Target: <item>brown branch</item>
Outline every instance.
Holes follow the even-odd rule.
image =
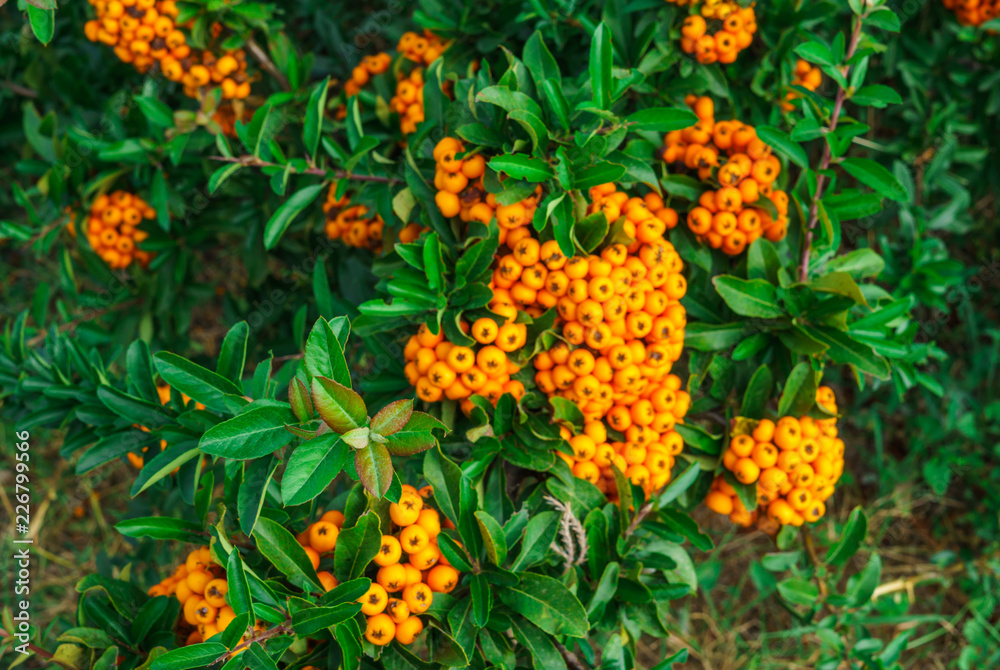
[[[800,534],[803,540],[810,562],[814,567],[818,567],[821,562],[818,557],[812,537],[808,527],[804,525],[800,527]],[[828,594],[826,583],[821,579],[816,579],[819,589],[822,596],[826,597]]]
[[[38,98],[38,93],[32,89],[20,85],[10,81],[1,81],[0,85],[4,86],[14,93],[23,97],[34,99]]]
[[[808,222],[803,247],[799,278],[803,282],[807,279],[810,254],[813,235],[813,230],[818,222],[818,205],[823,195],[826,184],[826,176],[822,173],[829,168],[832,158],[829,140],[825,141],[819,168],[817,172],[816,191],[810,206]],[[842,86],[838,86],[834,107],[826,134],[835,132],[846,97],[846,89]],[[855,16],[853,30],[845,60],[849,62],[856,52],[860,40],[863,18]],[[852,67],[846,66],[843,72],[845,79],[849,78]]]
[[[223,654],[209,665],[215,665],[226,660],[234,655],[238,652],[243,651],[248,648],[251,644],[276,637],[288,633],[292,632],[290,617],[281,624],[257,634],[246,637],[244,641],[232,649]]]
[[[402,183],[397,179],[375,175],[357,174],[342,170],[326,170],[322,168],[309,168],[300,171],[292,167],[291,174],[304,174],[326,176],[338,179],[344,179],[356,181],[363,181],[393,184]],[[254,156],[245,155],[237,157],[209,156],[207,159],[225,163],[239,164],[245,167],[275,167],[284,168],[285,166],[280,164],[262,160]]]
[[[25,645],[30,651],[45,659],[50,662],[55,663],[63,667],[68,668],[72,667],[55,658],[53,654],[30,642]],[[4,629],[0,627],[0,637],[9,638],[13,639],[13,635]]]
[[[570,651],[564,646],[558,642],[553,642],[565,661],[567,666],[571,670],[587,670],[586,666],[583,663],[576,655],[576,654]]]
[[[260,66],[274,78],[285,91],[291,91],[291,86],[286,76],[279,71],[265,50],[251,37],[246,44],[247,51],[259,62]]]

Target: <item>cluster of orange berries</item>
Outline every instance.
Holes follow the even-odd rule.
[[[356,96],[364,85],[368,83],[371,77],[381,74],[387,71],[391,65],[393,59],[388,53],[382,52],[372,56],[367,56],[363,57],[361,63],[352,69],[351,79],[346,82],[344,86],[345,94],[349,97]]]
[[[465,152],[465,146],[456,138],[444,137],[434,148],[435,171],[434,184],[438,190],[435,196],[435,202],[442,215],[448,218],[459,216],[465,223],[474,220],[488,225],[493,218],[498,208],[495,196],[486,192],[482,180],[486,167],[486,159],[480,154],[468,155],[460,159],[456,156]],[[497,219],[501,230],[501,244],[507,231],[525,225],[537,204],[537,197],[528,201],[509,206],[503,210],[508,216],[503,219],[497,214]]]
[[[713,101],[709,97],[689,95],[685,100],[699,118],[699,122],[688,128],[667,133],[664,139],[663,159],[669,163],[680,163],[697,174],[702,181],[720,184],[718,189],[704,192],[696,205],[687,214],[687,225],[700,239],[730,255],[739,255],[751,243],[762,236],[773,242],[783,240],[787,231],[788,195],[773,186],[781,171],[781,164],[769,145],[757,137],[754,127],[737,120],[715,122]],[[765,207],[756,204],[763,198],[772,200],[778,215],[776,220]]]
[[[425,29],[423,36],[411,31],[405,32],[398,41],[397,50],[407,59],[420,64],[429,65],[441,55],[447,46],[438,36]]]
[[[237,615],[227,601],[228,584],[224,568],[214,563],[209,548],[203,547],[189,553],[185,562],[175,568],[171,575],[147,591],[150,596],[175,596],[182,605],[182,612],[178,630],[185,638],[183,646],[192,645],[205,641],[226,630]],[[267,626],[259,620],[253,627],[254,632],[263,632]],[[245,633],[239,643],[245,642]],[[242,648],[237,653],[242,653]]]
[[[202,88],[214,84],[220,86],[224,99],[246,99],[251,93],[244,50],[235,50],[218,57],[209,51],[192,49],[184,32],[175,23],[179,11],[174,0],[88,0],[95,10],[97,18],[86,23],[84,28],[87,39],[113,47],[116,55],[121,61],[132,64],[140,72],[146,72],[157,64],[166,79],[182,83],[186,95],[195,99]],[[221,24],[215,24],[212,29],[216,37],[221,30]]]
[[[634,483],[649,492],[668,484],[675,456],[681,452],[684,443],[674,427],[686,414],[691,397],[681,389],[681,379],[669,372],[683,350],[686,311],[678,301],[687,293],[681,258],[664,236],[670,222],[676,225],[677,215],[653,192],[640,199],[618,191],[613,183],[592,187],[590,213],[603,212],[611,223],[625,216],[623,232],[633,240],[630,244],[611,244],[598,255],[566,258],[555,247],[542,256],[547,275],[538,302],[557,308],[564,341],[534,357],[536,385],[546,395],[563,397],[578,405],[586,421],[583,434],[567,437],[575,455],[561,454],[576,476],[591,482],[613,498],[616,491],[612,462]],[[514,259],[534,250],[534,240],[522,240],[514,247]],[[621,437],[608,440],[608,427]]]
[[[373,561],[377,570],[370,588],[358,601],[362,605],[361,612],[368,618],[364,637],[377,647],[387,645],[394,639],[404,645],[412,644],[423,629],[423,621],[418,617],[431,607],[435,593],[449,593],[458,585],[460,573],[449,564],[437,546],[442,524],[438,512],[425,505],[423,497],[432,495],[430,486],[419,491],[405,484],[399,502],[390,504],[389,515],[397,529],[395,534],[382,535],[380,549]],[[345,519],[340,512],[327,512],[300,537],[300,542],[308,542],[307,551],[315,566],[319,566],[319,555],[334,550],[339,529]],[[326,590],[336,586],[336,579],[322,571],[319,575]]]
[[[142,221],[155,219],[156,211],[137,195],[120,189],[109,194],[101,194],[91,204],[89,216],[85,222],[83,231],[93,249],[111,269],[124,269],[135,261],[147,267],[154,254],[139,249],[137,245],[148,238],[148,233],[137,228]],[[77,232],[74,224],[71,220],[67,228],[72,236],[76,237]]]
[[[796,65],[793,72],[793,76],[792,85],[801,87],[814,92],[822,84],[822,73],[819,68],[802,59],[797,59]],[[794,90],[789,90],[785,96],[785,100],[781,102],[782,111],[791,112],[795,107],[792,101],[800,97],[800,93]]]
[[[943,0],[944,6],[955,13],[958,21],[961,25],[972,26],[978,26],[1000,16],[1000,0]]]
[[[700,64],[720,63],[725,64],[733,63],[740,52],[750,46],[757,28],[756,16],[753,7],[742,8],[736,0],[702,0],[699,13],[690,15],[685,18],[682,28],[681,48],[686,53],[695,55]],[[690,3],[683,0],[667,0],[683,6]]]
[[[345,194],[338,199],[336,196],[337,182],[332,182],[322,209],[326,215],[325,232],[331,240],[339,239],[351,247],[368,249],[376,253],[381,253],[383,245],[384,220],[376,213],[370,215],[367,207],[363,205],[351,205],[349,197]],[[398,234],[399,241],[405,243],[414,242],[426,228],[414,222],[403,227]]]
[[[395,95],[390,100],[390,109],[400,114],[400,130],[404,136],[415,132],[417,125],[425,120],[424,111],[424,98],[423,89],[424,83],[423,70],[415,67],[409,75],[400,74],[397,84]]]
[[[501,327],[492,318],[482,317],[470,326],[463,321],[462,328],[481,345],[475,348],[457,345],[445,339],[443,332],[434,335],[425,324],[421,325],[416,335],[411,336],[404,348],[405,374],[410,384],[415,387],[417,396],[427,402],[438,402],[445,398],[460,401],[463,411],[470,413],[473,406],[470,397],[475,394],[485,398],[494,405],[504,393],[509,393],[517,399],[523,396],[525,391],[523,384],[510,377],[521,369],[506,355],[524,346],[527,334],[526,325],[514,323],[512,317]]]
[[[816,522],[826,513],[825,502],[833,493],[844,468],[844,441],[838,437],[835,417],[825,419],[785,416],[774,422],[768,419],[760,420],[750,433],[735,435],[723,456],[723,466],[742,484],[756,484],[757,508],[748,511],[732,487],[720,476],[716,478],[705,501],[707,506],[718,513],[728,515],[733,522],[746,527],[756,522],[762,530],[772,531],[783,525],[799,526],[806,522]],[[830,388],[824,386],[817,389],[816,402],[832,414],[837,412],[835,396]]]

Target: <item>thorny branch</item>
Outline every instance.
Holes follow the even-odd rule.
[[[291,174],[304,174],[326,176],[338,179],[345,179],[357,181],[365,181],[393,184],[402,183],[397,179],[375,175],[357,174],[342,170],[328,170],[321,168],[307,168],[303,170],[292,169]],[[276,163],[265,161],[254,156],[245,155],[236,157],[214,156],[208,156],[209,160],[213,160],[218,162],[239,164],[245,167],[275,167],[282,168],[286,166]]]
[[[292,632],[291,619],[289,618],[282,623],[274,627],[264,631],[247,637],[239,644],[220,656],[209,665],[215,665],[248,648],[251,644],[283,635]]]

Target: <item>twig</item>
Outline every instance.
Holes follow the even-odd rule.
[[[329,176],[338,179],[375,182],[394,184],[401,183],[398,179],[374,175],[357,174],[342,170],[326,170],[322,168],[308,168],[304,170],[298,170],[292,167],[291,174],[303,174]],[[237,157],[209,156],[209,160],[239,164],[245,167],[273,167],[284,168],[284,165],[262,160],[254,156],[245,155]]]
[[[653,510],[653,503],[650,501],[641,507],[626,530],[623,536],[624,538],[628,538],[637,530],[641,523]]]
[[[818,205],[823,195],[826,184],[826,176],[822,173],[828,169],[832,158],[829,140],[824,145],[820,164],[816,177],[816,191],[810,206],[808,222],[803,247],[799,278],[803,282],[807,279],[810,254],[813,235],[813,230],[818,222]],[[827,134],[835,132],[846,97],[846,89],[839,85]],[[857,49],[861,34],[862,22],[862,17],[855,16],[853,30],[845,60],[850,61]],[[843,74],[846,80],[850,75],[851,67],[847,66]]]
[[[72,667],[54,658],[53,654],[30,642],[26,644],[27,649],[50,662],[55,663],[63,667]],[[0,628],[0,637],[7,638],[13,638],[14,636],[3,628]]]
[[[800,527],[800,533],[803,539],[804,544],[811,563],[814,567],[818,567],[821,563],[818,557],[813,541],[812,536],[807,526],[804,525]],[[821,579],[816,579],[821,595],[825,597],[828,593],[825,581]]]
[[[9,81],[2,81],[0,85],[4,86],[14,93],[21,96],[34,99],[38,98],[38,93],[31,89]]]
[[[248,637],[241,643],[232,649],[223,654],[209,665],[215,665],[234,655],[238,652],[246,649],[253,643],[273,638],[288,633],[292,632],[291,621],[289,617],[281,624],[257,634]]]
[[[557,649],[564,659],[568,668],[571,670],[587,670],[586,666],[583,663],[576,655],[576,654],[570,651],[563,645],[558,642],[554,642]]]
[[[246,44],[247,51],[259,62],[260,66],[274,78],[285,91],[291,90],[290,83],[285,75],[279,71],[265,50],[251,37]]]

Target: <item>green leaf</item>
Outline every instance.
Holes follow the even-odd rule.
[[[507,557],[507,548],[506,539],[502,528],[497,520],[486,511],[476,511],[475,517],[481,533],[488,560],[498,566],[503,566]]]
[[[216,169],[209,178],[208,183],[208,193],[213,196],[229,178],[238,171],[244,167],[240,164],[235,163],[224,165]]]
[[[174,126],[173,112],[170,107],[163,102],[155,98],[148,96],[136,96],[131,99],[138,104],[140,110],[152,125],[167,128]]]
[[[807,284],[815,291],[840,295],[850,298],[856,303],[860,305],[869,306],[859,286],[850,275],[845,272],[840,272],[834,271],[812,280]]]
[[[539,670],[567,670],[566,663],[562,655],[555,646],[551,637],[530,622],[527,617],[512,617],[511,622],[511,628],[517,642],[528,650],[533,663],[533,667]]]
[[[855,365],[861,372],[873,375],[878,379],[887,380],[890,375],[890,368],[888,362],[881,356],[874,352],[870,346],[861,343],[853,339],[846,333],[831,328],[802,326],[803,331],[810,337],[827,346],[829,355],[836,363]]]
[[[316,184],[300,189],[284,202],[273,214],[265,226],[264,237],[265,248],[269,250],[275,248],[292,221],[307,207],[312,203],[324,188],[325,184]]]
[[[303,128],[303,140],[307,155],[311,158],[315,158],[319,143],[322,128],[322,124],[325,114],[327,94],[329,85],[329,76],[314,85],[306,110],[306,116]]]
[[[227,599],[237,615],[253,612],[250,589],[243,563],[238,551],[234,549],[229,555],[226,566],[226,575],[228,586]]]
[[[673,531],[688,539],[694,547],[702,551],[708,551],[714,548],[714,544],[709,536],[700,531],[696,522],[687,513],[677,509],[668,508],[660,511],[659,516],[660,520]]]
[[[216,372],[221,376],[237,384],[240,382],[245,364],[247,346],[250,333],[250,328],[246,321],[240,321],[229,330],[224,339],[220,349],[219,357],[216,367]]]
[[[286,505],[294,506],[308,502],[323,492],[343,469],[352,450],[341,441],[340,437],[330,432],[297,446],[288,461],[281,482],[281,495]]]
[[[700,465],[696,462],[688,465],[682,473],[671,481],[663,490],[658,497],[658,504],[661,509],[665,507],[675,500],[687,490],[697,479],[701,471]]]
[[[265,405],[250,409],[228,420],[214,426],[204,433],[199,442],[199,448],[207,454],[240,460],[257,458],[272,453],[288,444],[294,436],[285,429],[285,425],[296,422],[289,407]]]
[[[884,197],[900,202],[906,202],[910,199],[906,190],[896,177],[884,167],[871,159],[850,157],[843,160],[841,164],[844,170],[854,177],[862,184],[870,187]]]
[[[298,578],[322,591],[322,586],[305,550],[297,541],[292,533],[279,523],[267,517],[259,517],[252,536],[256,539],[258,549],[280,572],[289,577]]]
[[[392,434],[387,436],[386,447],[391,454],[397,456],[407,456],[426,451],[437,443],[436,439],[431,431],[435,429],[442,429],[447,430],[446,426],[438,420],[428,414],[421,412],[413,412],[407,423],[403,428]]]
[[[698,123],[698,117],[689,109],[662,107],[652,107],[635,112],[625,119],[636,130],[654,131],[664,133],[691,127]]]
[[[156,658],[150,666],[150,670],[187,670],[211,666],[218,659],[224,657],[228,651],[226,646],[216,642],[204,642],[182,647],[168,652]]]
[[[244,393],[234,383],[222,376],[173,353],[167,352],[159,352],[154,357],[159,374],[170,386],[210,409],[226,413],[231,413],[231,396],[241,397]]]
[[[782,391],[778,406],[778,417],[793,416],[797,417],[805,415],[815,403],[817,388],[816,375],[808,363],[803,362],[796,365],[789,374]]]
[[[741,341],[753,332],[748,328],[748,324],[739,323],[721,324],[710,324],[699,322],[692,322],[685,327],[685,347],[701,351],[718,351],[728,349]]]
[[[498,172],[502,172],[516,179],[534,182],[543,182],[554,177],[555,173],[546,161],[539,158],[534,158],[519,154],[507,154],[494,157],[489,162],[489,167]]]
[[[327,377],[319,376],[313,378],[312,385],[312,397],[315,408],[324,421],[328,425],[336,432],[342,434],[366,424],[367,420],[367,410],[361,396],[351,389]]]
[[[328,321],[322,318],[317,320],[307,340],[304,364],[309,375],[328,377],[345,386],[351,388],[351,375],[344,354],[349,331],[349,323],[345,317],[338,317]]]
[[[458,524],[461,495],[460,490],[462,479],[462,471],[456,464],[445,457],[439,448],[428,450],[424,458],[423,473],[426,480],[433,487],[435,503],[443,514],[454,523]]]
[[[308,636],[313,635],[325,629],[330,628],[354,616],[360,612],[362,605],[358,603],[346,603],[331,607],[317,607],[295,611],[292,615],[292,627],[298,636]]]
[[[390,454],[384,445],[372,440],[366,449],[355,449],[355,468],[363,485],[374,497],[381,498],[386,494],[392,481],[393,471]]]
[[[521,572],[543,560],[556,536],[559,530],[562,517],[561,513],[549,510],[536,513],[528,522],[524,530],[520,553],[510,568],[512,572]]]
[[[158,540],[175,540],[186,542],[207,544],[207,537],[202,538],[203,532],[202,524],[168,517],[144,517],[124,520],[115,525],[115,529],[125,536],[134,538],[146,537]]]
[[[343,529],[339,535],[334,555],[335,576],[341,582],[346,582],[359,577],[363,574],[365,569],[378,553],[381,547],[381,539],[382,535],[379,516],[371,510],[360,517],[355,525],[350,528]]]
[[[110,386],[102,386],[97,389],[97,397],[107,408],[116,414],[127,419],[131,422],[151,428],[157,428],[174,422],[174,413],[161,405],[143,400]]]
[[[813,607],[817,605],[819,594],[818,587],[812,582],[806,579],[798,577],[793,577],[778,583],[777,588],[778,592],[782,599],[793,606],[800,606]]]
[[[202,452],[191,441],[171,446],[157,454],[142,468],[133,484],[130,494],[134,498],[150,486],[161,480],[175,470],[189,461],[202,456]]]
[[[786,316],[784,309],[779,305],[775,287],[764,279],[745,280],[729,275],[721,275],[713,278],[713,283],[721,297],[734,312],[743,316],[762,318],[780,318]]]
[[[873,278],[881,274],[885,266],[885,262],[880,255],[870,248],[861,248],[833,258],[827,264],[827,268],[832,271],[845,272],[856,279]]]
[[[809,165],[808,156],[800,144],[791,139],[788,135],[776,128],[769,126],[760,126],[756,129],[758,138],[764,142],[777,152],[787,158],[792,162],[804,169],[808,169]]]
[[[575,595],[560,580],[529,572],[519,574],[520,584],[499,590],[498,594],[503,602],[514,611],[522,615],[551,635],[566,635],[572,637],[583,637],[588,633],[589,627],[586,611]]]
[[[238,517],[241,530],[247,535],[251,535],[261,511],[269,485],[279,461],[275,457],[250,460],[243,464],[243,476],[238,493],[237,504]]]
[[[857,506],[852,511],[837,542],[830,548],[825,559],[825,563],[835,566],[841,566],[856,554],[867,533],[867,516],[861,507]]]
[[[610,29],[602,22],[597,27],[593,34],[588,65],[594,104],[601,109],[610,109],[612,100],[613,80],[613,52]]]
[[[47,46],[54,37],[55,25],[55,9],[50,10],[42,9],[30,4],[27,7],[29,21],[33,32],[36,37],[42,44]]]

